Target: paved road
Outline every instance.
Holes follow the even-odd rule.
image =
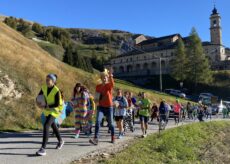
[[[83,135],[78,139],[71,139],[73,129],[62,129],[61,132],[62,136],[65,140],[65,144],[62,150],[56,150],[55,148],[57,143],[56,138],[52,137],[49,139],[49,143],[47,146],[47,156],[43,157],[39,157],[35,156],[35,152],[39,149],[41,145],[42,135],[41,131],[26,132],[20,133],[0,133],[0,163],[3,164],[63,164],[67,164],[91,152],[108,147],[113,148],[113,144],[109,143],[110,141],[110,136],[107,132],[107,128],[102,128],[100,142],[98,146],[94,146],[88,143],[89,138]],[[120,140],[115,141],[119,143],[124,143],[128,140],[141,135],[140,125],[136,124],[135,126],[137,130],[133,133],[127,133],[126,137]],[[158,132],[158,125],[154,124],[155,123],[150,123],[149,129],[149,133]],[[174,121],[170,121],[167,128],[171,128],[175,127]],[[185,121],[185,123],[190,123],[194,121]]]

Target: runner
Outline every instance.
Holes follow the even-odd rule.
[[[166,126],[167,122],[167,116],[168,110],[168,106],[165,102],[165,100],[162,100],[160,104],[159,111],[159,130],[164,130]]]
[[[134,106],[132,102],[132,97],[129,95],[131,95],[129,91],[128,93],[126,90],[125,95],[126,100],[127,98],[128,104],[128,105],[125,117],[124,118],[124,132],[126,132],[129,126],[130,131],[133,132],[134,132],[133,118],[133,114]]]
[[[207,108],[206,119],[208,119],[208,117],[211,121],[212,117],[212,108],[210,103]]]
[[[37,104],[39,107],[44,109],[44,111],[43,112],[46,118],[46,120],[43,127],[43,140],[41,148],[36,152],[36,155],[41,156],[47,155],[46,154],[46,146],[48,141],[49,135],[49,130],[50,126],[51,126],[58,140],[58,145],[57,143],[56,149],[61,149],[64,144],[64,142],[61,137],[58,129],[56,124],[55,123],[55,118],[59,117],[63,108],[63,104],[60,91],[58,87],[56,86],[57,76],[54,74],[48,74],[46,78],[46,85],[43,85],[41,90],[39,94],[44,96],[46,102],[46,106],[42,106],[41,104],[37,103]]]
[[[187,104],[187,109],[188,119],[193,119],[193,117],[192,112],[193,112],[191,103],[189,101]]]
[[[87,111],[88,95],[84,87],[79,83],[77,83],[74,88],[73,93],[72,103],[73,103],[75,111],[75,132],[74,130],[75,135],[72,137],[76,139],[79,138],[80,133],[81,129],[86,129],[86,121]]]
[[[198,120],[201,122],[205,121],[203,120],[204,112],[204,106],[201,104],[200,103],[198,110]]]
[[[95,130],[95,134],[94,139],[90,139],[90,141],[89,142],[95,145],[98,145],[98,141],[99,135],[100,124],[104,115],[107,117],[109,125],[111,132],[111,143],[115,143],[114,131],[113,116],[113,102],[112,93],[114,85],[114,81],[112,71],[112,69],[111,68],[109,72],[105,71],[101,73],[101,79],[102,83],[96,86],[96,90],[98,101],[99,99],[99,104],[97,108],[97,112]]]
[[[154,119],[156,118],[158,122],[159,120],[159,110],[155,102],[154,101],[151,111],[152,109],[151,113],[152,111],[151,118],[151,123],[153,120]]]
[[[180,115],[182,106],[181,105],[179,102],[179,100],[177,99],[175,104],[174,105],[174,114],[175,124],[179,124],[180,120]]]
[[[143,91],[143,93],[141,93],[141,98],[139,102],[139,107],[140,107],[139,111],[139,115],[141,126],[142,131],[143,135],[142,136],[143,138],[147,136],[148,124],[150,113],[151,107],[151,103],[149,99],[145,97],[147,96],[146,95]]]
[[[134,97],[132,92],[129,92],[129,98],[131,98],[133,106],[132,107],[132,113],[133,127],[135,124],[135,117],[137,113],[137,103],[136,105],[137,101],[135,97]]]
[[[93,95],[91,94],[89,94],[89,101],[87,114],[86,119],[87,117],[87,125],[88,133],[86,134],[89,134],[87,135],[92,134],[93,119],[93,117],[95,113],[95,109],[96,109]]]
[[[124,118],[126,115],[128,104],[127,99],[123,96],[122,91],[123,90],[119,89],[117,90],[117,94],[113,101],[114,102],[114,106],[115,114],[114,112],[115,118],[115,119],[117,126],[119,130],[118,140],[119,139],[121,139],[124,135]]]

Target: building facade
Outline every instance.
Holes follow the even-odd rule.
[[[179,34],[175,34],[156,38],[147,39],[142,37],[133,45],[132,51],[124,53],[114,58],[109,62],[107,66],[113,67],[116,77],[143,76],[156,75],[161,73],[164,74],[169,74],[171,70],[171,64],[176,55],[177,39],[181,38],[185,43],[188,42],[189,37],[183,37]],[[221,19],[220,15],[215,7],[214,8],[210,17],[210,42],[202,42],[204,53],[206,54],[210,61],[213,69],[221,69],[224,63],[229,60],[230,52],[229,48],[226,48],[222,43],[222,38]]]

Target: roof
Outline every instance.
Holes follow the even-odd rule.
[[[214,5],[214,9],[212,11],[212,15],[214,15],[218,14],[218,12],[215,6]]]
[[[162,50],[172,49],[176,48],[177,44],[178,43],[170,43],[172,44],[168,44],[163,46],[154,47],[150,49],[146,50],[140,50],[142,49],[138,50],[139,49],[133,50],[131,51],[121,55],[116,56],[115,58],[117,58],[126,56],[139,55],[137,54],[149,53]]]
[[[158,42],[162,40],[168,39],[172,38],[176,36],[180,36],[180,34],[174,34],[172,35],[171,35],[160,37],[147,40],[144,41],[138,44],[139,45],[145,45]]]

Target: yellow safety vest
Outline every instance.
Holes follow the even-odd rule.
[[[44,95],[47,105],[53,105],[55,102],[55,96],[59,91],[58,87],[56,86],[54,86],[50,93],[47,96],[47,92],[48,88],[47,85],[43,85],[45,86],[42,86],[43,95]],[[44,109],[44,115],[46,116],[51,115],[56,118],[61,114],[63,107],[63,101],[61,95],[62,94],[58,94],[60,95],[60,96],[59,100],[60,99],[59,103],[60,103],[58,107],[57,108],[49,109]]]

